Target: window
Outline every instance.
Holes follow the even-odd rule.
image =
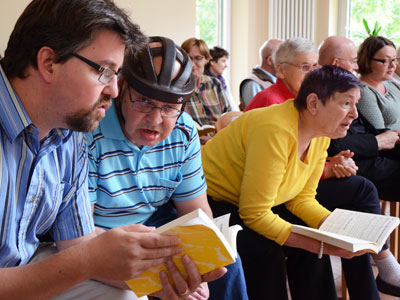
[[[229,35],[230,29],[228,25],[229,23],[230,0],[196,0],[196,37],[205,41],[207,45],[211,48],[214,46],[221,46],[229,51]]]
[[[398,46],[400,45],[400,6],[398,0],[351,0],[350,5],[350,20],[348,29],[349,33],[349,38],[353,40],[358,46],[367,36],[367,34],[363,24],[363,18],[367,21],[370,29],[373,30],[376,21],[382,28],[378,35],[380,35],[390,39]]]

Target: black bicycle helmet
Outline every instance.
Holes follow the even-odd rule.
[[[176,104],[183,104],[189,100],[195,88],[195,78],[192,72],[192,64],[188,54],[170,39],[164,37],[156,36],[149,38],[148,44],[136,55],[130,55],[125,58],[122,69],[122,74],[128,85],[143,95],[149,98],[164,102]],[[162,62],[161,69],[158,76],[154,67],[153,60],[157,56],[162,56]],[[174,65],[177,60],[181,65],[180,71],[175,78],[172,78],[174,70]],[[149,43],[160,42],[162,46],[158,47],[150,48]]]

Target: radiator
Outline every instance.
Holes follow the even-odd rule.
[[[292,37],[299,37],[306,38],[312,41],[314,40],[314,4],[315,0],[269,0],[269,36],[275,38],[285,40]]]

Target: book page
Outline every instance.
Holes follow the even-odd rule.
[[[237,224],[236,225],[230,226],[229,225],[230,214],[226,214],[224,215],[213,219],[215,224],[225,237],[228,242],[230,245],[233,251],[235,251],[235,259],[237,256],[237,248],[236,243],[237,233],[244,228]]]
[[[336,209],[325,221],[319,229],[322,230],[356,238],[372,242],[379,245],[383,245],[391,232],[398,224],[398,219],[391,217],[382,215],[363,213],[340,209]]]
[[[230,214],[226,214],[219,217],[214,218],[213,220],[215,224],[225,237],[229,236],[229,224]]]

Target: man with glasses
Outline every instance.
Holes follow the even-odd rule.
[[[323,41],[319,47],[319,65],[333,65],[341,67],[351,72],[358,70],[357,57],[357,50],[355,44],[349,39],[345,37],[341,36],[330,36]]]
[[[138,26],[133,24],[125,13],[108,0],[35,0],[29,4],[18,20],[10,37],[4,57],[0,62],[0,128],[0,192],[1,241],[0,246],[1,281],[0,294],[3,299],[137,299],[131,291],[118,289],[94,280],[127,280],[139,275],[153,265],[161,263],[168,257],[180,252],[178,237],[153,235],[151,229],[138,225],[123,227],[95,236],[88,191],[88,168],[86,143],[83,134],[73,131],[87,131],[95,129],[111,104],[110,100],[118,95],[117,75],[123,61],[126,46],[133,51],[140,49],[145,39]],[[200,276],[192,264],[192,275]],[[168,283],[165,288],[173,289]]]
[[[186,103],[191,98],[195,85],[195,78],[192,72],[192,64],[186,52],[174,44],[172,40],[162,37],[150,37],[148,46],[135,57],[129,54],[125,58],[119,83],[120,93],[102,121],[97,130],[87,135],[89,151],[89,195],[94,208],[94,218],[98,233],[120,226],[139,223],[156,227],[198,208],[202,209],[212,218],[212,213],[206,197],[206,184],[202,167],[199,138],[192,118],[183,110]],[[240,261],[228,267],[228,273],[222,278],[210,284],[210,299],[222,300],[247,299],[243,272]],[[175,284],[175,294],[182,297],[192,294],[197,299],[208,298],[207,284],[202,284],[199,288],[188,279],[187,283]],[[155,295],[165,299],[172,299],[162,291]]]
[[[358,111],[358,118],[352,122],[346,136],[343,138],[332,140],[328,151],[330,156],[335,155],[341,151],[349,150],[354,153],[353,158],[357,165],[358,169],[357,174],[367,178],[372,181],[377,188],[380,199],[395,201],[399,200],[397,187],[400,180],[400,159],[399,134],[397,130],[381,129],[377,129]],[[339,66],[351,72],[353,72],[358,69],[356,47],[352,41],[344,37],[332,36],[326,39],[321,45],[319,51],[320,55],[319,60],[320,65],[331,64]],[[400,267],[396,260],[386,245],[379,254],[373,256],[379,271],[379,275],[377,279],[378,291],[396,296],[400,296]],[[390,61],[388,58],[386,61],[377,61],[383,64],[389,65]],[[397,60],[392,59],[393,63]]]

